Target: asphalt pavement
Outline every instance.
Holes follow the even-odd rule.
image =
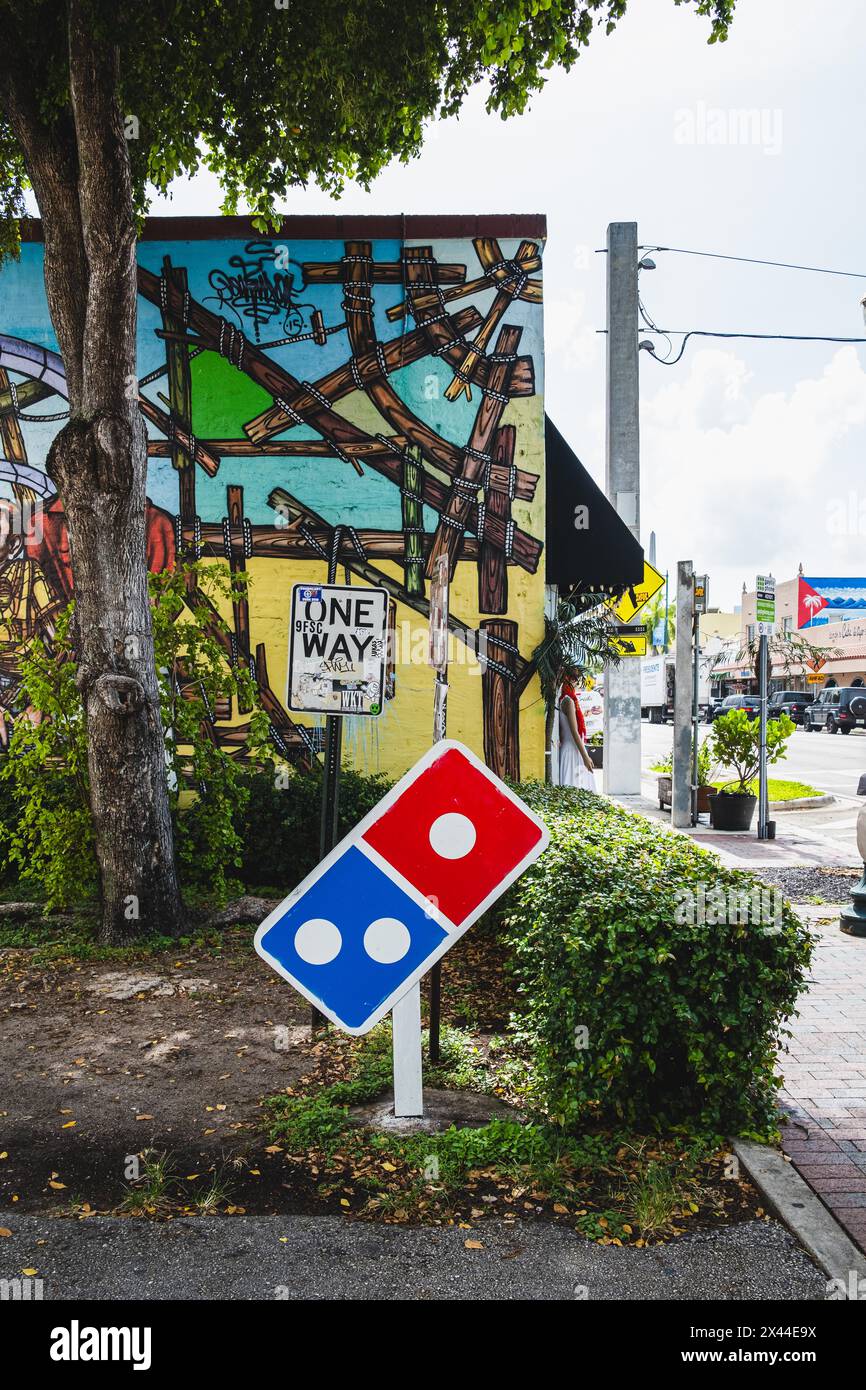
[[[7,1218],[12,1234],[0,1241],[0,1282],[35,1270],[43,1300],[407,1300],[416,1301],[467,1300],[825,1300],[828,1282],[791,1235],[775,1220],[755,1220],[648,1248],[600,1246],[554,1224],[481,1222],[471,1229],[374,1225],[335,1216],[192,1218],[160,1223],[118,1218],[90,1217],[84,1220],[29,1215]]]

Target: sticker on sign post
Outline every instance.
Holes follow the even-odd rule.
[[[383,588],[355,586],[295,584],[292,589],[287,704],[292,712],[319,714],[379,716],[383,709],[386,678],[389,593]]]

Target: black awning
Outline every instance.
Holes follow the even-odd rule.
[[[643,581],[644,558],[641,546],[550,419],[545,415],[546,476],[546,583],[557,585],[561,592],[580,586],[583,590],[620,589]],[[576,528],[576,520],[584,524],[585,529]]]

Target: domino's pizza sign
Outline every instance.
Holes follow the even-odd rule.
[[[464,745],[445,739],[437,743],[259,927],[254,941],[258,954],[340,1028],[353,1036],[368,1032],[544,850],[550,837],[544,823]]]

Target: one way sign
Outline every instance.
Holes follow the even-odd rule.
[[[294,584],[292,593],[291,626],[287,703],[292,712],[378,716],[382,711],[386,672],[389,593],[383,588],[355,586]]]

